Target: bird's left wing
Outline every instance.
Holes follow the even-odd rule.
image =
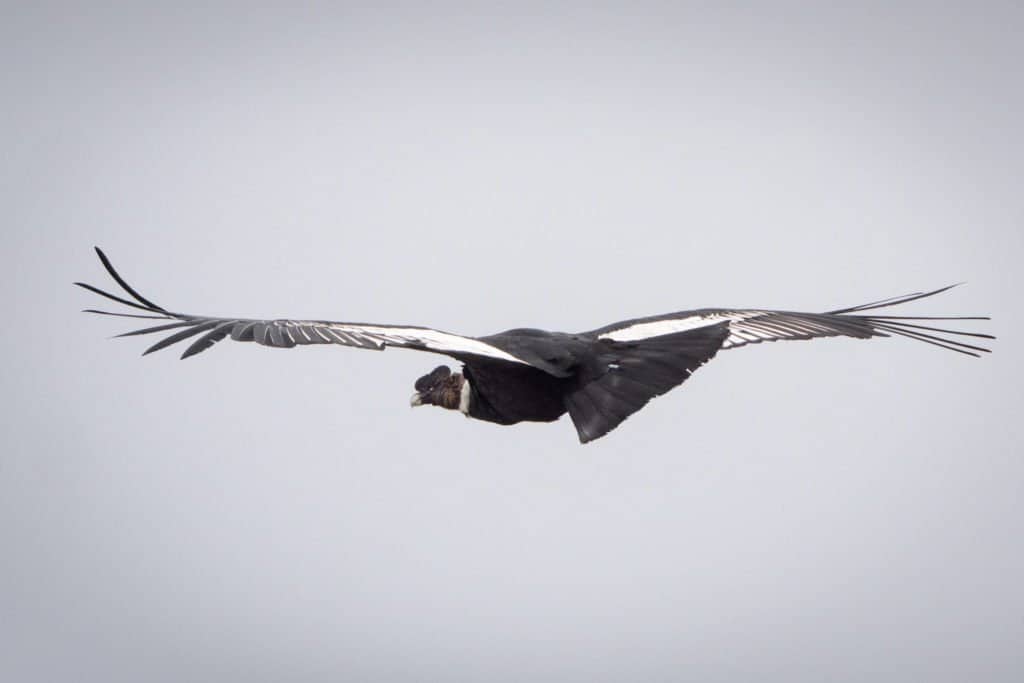
[[[481,340],[424,327],[340,322],[317,320],[259,319],[203,316],[171,312],[151,302],[136,291],[118,274],[102,250],[96,248],[97,254],[109,274],[132,300],[115,295],[88,284],[76,282],[78,286],[129,307],[146,312],[142,314],[86,309],[86,312],[123,317],[170,321],[117,336],[131,336],[170,332],[170,334],[148,348],[144,355],[197,336],[181,355],[182,360],[203,351],[227,337],[237,341],[253,341],[266,346],[284,348],[312,344],[332,344],[377,350],[392,346],[449,355],[459,359],[482,357],[506,362],[526,365],[530,363]]]

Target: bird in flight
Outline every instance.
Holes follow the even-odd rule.
[[[532,329],[513,329],[482,337],[463,336],[425,327],[311,320],[216,317],[171,312],[143,297],[119,275],[101,249],[95,248],[101,263],[131,300],[78,281],[76,285],[143,313],[86,309],[88,313],[170,321],[117,335],[121,337],[171,332],[147,349],[143,356],[196,336],[180,357],[194,356],[226,338],[280,348],[314,344],[333,344],[366,349],[405,348],[450,356],[463,364],[459,373],[442,364],[415,382],[411,405],[433,405],[497,424],[509,425],[525,421],[552,422],[568,412],[582,444],[602,437],[656,397],[676,387],[719,352],[761,342],[843,336],[863,339],[896,335],[975,357],[990,349],[958,339],[964,337],[992,340],[992,335],[946,329],[949,320],[989,320],[978,316],[894,316],[866,313],[947,292],[954,285],[821,313],[750,309],[699,309],[620,321],[588,332],[566,333]]]

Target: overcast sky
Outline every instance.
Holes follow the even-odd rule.
[[[306,7],[108,7],[20,3],[0,20],[4,94],[0,183],[5,229],[2,453],[0,457],[0,679],[14,681],[807,681],[1019,681],[1024,632],[1020,323],[1024,156],[1024,11],[1019,3],[967,3],[936,8],[848,3],[846,9],[759,3],[753,8],[682,9],[682,3],[574,8],[561,2],[513,9]],[[107,284],[91,246],[102,245],[130,282],[159,304],[182,312],[419,324],[475,335],[526,325],[574,332],[641,315],[714,305],[824,310],[960,281],[968,285],[911,308],[923,314],[991,314],[996,353],[979,361],[901,339],[774,344],[723,353],[679,388],[585,448],[569,422],[501,427],[407,404],[413,382],[438,360],[415,352],[316,348],[282,351],[226,342],[185,363],[173,351],[140,358],[144,339],[108,339],[132,325],[77,313],[100,302],[69,283]]]

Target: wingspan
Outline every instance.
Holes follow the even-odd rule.
[[[798,340],[840,336],[859,338],[886,337],[894,334],[972,356],[988,353],[990,349],[960,341],[954,337],[970,337],[982,339],[995,339],[990,335],[919,324],[926,321],[989,320],[980,316],[904,316],[860,315],[866,311],[899,305],[945,292],[955,285],[928,292],[919,292],[843,309],[820,313],[746,309],[703,309],[624,321],[594,331],[598,338],[621,342],[633,342],[711,326],[724,322],[728,324],[729,333],[722,345],[723,350],[767,341]]]
[[[334,344],[359,348],[381,350],[387,347],[406,348],[449,355],[458,359],[482,357],[518,364],[531,365],[526,361],[481,340],[424,327],[340,322],[317,320],[259,319],[212,317],[171,312],[142,296],[119,275],[101,249],[97,247],[96,252],[108,273],[132,300],[112,294],[91,285],[79,282],[75,284],[99,295],[145,313],[114,312],[90,309],[85,312],[121,317],[172,321],[124,333],[120,337],[172,332],[144,351],[145,355],[197,336],[181,355],[182,360],[201,352],[228,337],[236,341],[252,341],[267,346],[282,348],[311,344]]]

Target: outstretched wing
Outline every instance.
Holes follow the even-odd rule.
[[[634,342],[727,322],[729,333],[720,348],[729,349],[765,341],[798,340],[840,336],[859,338],[886,337],[894,334],[976,357],[990,349],[960,341],[954,337],[995,338],[991,335],[919,324],[926,321],[985,320],[990,318],[977,316],[904,316],[860,315],[866,311],[899,305],[945,292],[955,284],[933,291],[916,293],[823,313],[807,313],[765,310],[704,309],[630,320],[610,325],[591,332],[599,338],[620,342]]]
[[[120,297],[88,284],[76,282],[78,286],[129,307],[146,312],[142,314],[86,309],[86,312],[123,317],[171,321],[118,335],[122,337],[170,332],[170,334],[148,348],[145,355],[197,336],[181,355],[182,360],[201,352],[228,337],[236,341],[253,341],[266,346],[285,348],[310,344],[335,344],[367,349],[382,350],[387,347],[407,348],[449,355],[461,360],[470,357],[484,357],[512,363],[530,365],[526,361],[481,340],[423,327],[339,322],[316,320],[269,320],[202,316],[171,312],[155,304],[138,293],[119,275],[103,252],[97,247],[96,252],[110,276],[133,300]]]

